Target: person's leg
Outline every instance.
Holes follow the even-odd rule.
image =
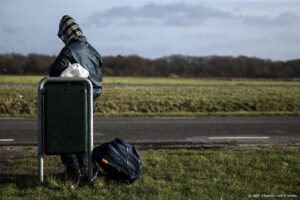
[[[86,153],[82,153],[84,154],[76,154],[76,157],[78,161],[79,167],[80,169],[84,169],[86,172],[88,168],[88,154]]]
[[[79,165],[82,177],[82,181],[85,182],[91,181],[92,182],[94,181],[98,174],[98,172],[94,165],[92,165],[92,173],[93,175],[92,180],[89,180],[88,173],[88,154],[86,153],[82,154],[76,154],[76,156],[78,160]]]
[[[80,166],[77,158],[75,154],[60,154],[61,160],[65,167],[66,168],[65,172],[66,178],[70,178],[74,180],[72,181],[78,181],[80,177]]]

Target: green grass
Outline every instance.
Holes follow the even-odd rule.
[[[99,116],[194,116],[217,115],[249,115],[253,116],[264,115],[300,115],[300,92],[299,88],[254,88],[249,87],[241,88],[236,87],[224,88],[208,88],[194,87],[190,88],[166,87],[118,87],[118,84],[134,84],[182,85],[193,85],[197,86],[206,85],[232,86],[241,85],[272,85],[283,86],[300,85],[300,81],[272,81],[237,79],[229,80],[195,79],[146,78],[122,77],[104,77],[104,84],[114,84],[113,87],[104,87],[102,96],[98,103],[97,109],[95,114]],[[2,86],[0,88],[0,116],[32,116],[37,114],[37,100],[36,87],[16,86]],[[43,76],[0,76],[0,83],[37,83]]]
[[[211,114],[221,112],[237,113],[248,112],[300,112],[300,90],[292,88],[235,88],[134,88],[130,87],[126,88],[120,87],[105,89],[100,100],[97,109],[97,113],[110,114],[119,113],[148,114],[175,114],[179,115],[183,113],[188,115],[193,114],[198,115],[202,113]]]
[[[38,114],[37,113],[37,88],[19,86],[21,87],[11,86],[3,86],[1,87],[0,88],[0,115],[7,115],[14,116],[29,115],[29,116]]]
[[[269,86],[267,85],[276,86],[300,86],[300,80],[298,79],[291,81],[270,80],[254,79],[236,79],[222,80],[218,79],[184,78],[164,78],[130,77],[104,77],[103,81],[104,85],[107,84],[130,84],[137,85],[141,84],[168,85],[215,85],[223,86],[224,85],[232,86],[241,85],[258,85]],[[4,75],[0,75],[0,83],[26,83],[37,84],[44,76],[24,76]]]
[[[192,116],[215,115],[299,115],[300,111],[300,90],[297,88],[172,88],[168,87],[150,88],[128,87],[110,87],[104,89],[101,97],[98,102],[95,114],[101,116]],[[32,87],[2,86],[0,89],[0,115],[5,116],[27,116],[37,115],[37,89]]]
[[[221,86],[226,85],[230,86],[245,85],[261,85],[268,86],[266,85],[283,86],[287,86],[300,85],[300,81],[283,81],[275,80],[243,79],[230,79],[226,80],[218,79],[196,78],[161,78],[129,77],[104,77],[104,84],[131,84],[138,85],[140,84],[169,85],[212,85]]]
[[[17,75],[0,75],[0,83],[32,83],[36,84],[44,77],[42,76],[35,76],[23,75],[25,76]]]
[[[131,185],[118,184],[98,178],[93,189],[87,186],[71,189],[71,183],[58,180],[53,177],[58,173],[63,171],[63,167],[60,163],[59,158],[55,156],[46,156],[45,167],[46,180],[44,185],[39,185],[36,175],[37,170],[36,165],[36,158],[34,155],[24,158],[0,162],[1,179],[0,188],[0,199],[118,199],[148,199],[168,199],[172,200],[181,199],[248,199],[249,195],[296,195],[299,199],[300,191],[300,151],[299,147],[295,148],[285,148],[279,147],[275,148],[245,149],[195,150],[154,150],[140,151],[143,164],[143,170],[141,178]]]

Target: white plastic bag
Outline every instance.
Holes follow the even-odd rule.
[[[74,64],[69,63],[69,66],[61,73],[60,77],[80,77],[87,78],[89,76],[89,72],[78,63],[72,63]]]

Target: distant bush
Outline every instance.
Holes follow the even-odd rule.
[[[200,57],[192,56],[174,55],[153,59],[142,58],[136,55],[123,56],[119,55],[117,56],[105,56],[102,58],[104,63],[103,70],[104,75],[111,76],[142,76],[165,77],[209,77],[234,78],[238,77],[249,78],[289,78],[300,77],[300,59],[287,61],[276,61],[268,60],[252,57],[241,56],[237,57],[227,56],[212,56]],[[0,54],[0,74],[39,74],[37,75],[48,74],[49,67],[56,57],[52,56],[37,54],[29,54],[26,56],[19,54],[12,53],[10,54]]]

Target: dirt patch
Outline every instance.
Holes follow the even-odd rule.
[[[194,143],[174,143],[132,143],[136,148],[140,150],[157,149],[220,149],[224,148],[239,149],[254,149],[269,148],[276,147],[295,148],[300,148],[300,143],[296,143],[276,144],[272,145],[268,144],[251,144],[239,145],[235,143],[224,143],[216,144]],[[16,159],[28,157],[37,155],[37,146],[0,146],[0,161],[10,161]],[[96,146],[100,144],[95,144]]]
[[[33,146],[0,146],[0,161],[4,161],[16,159],[27,157],[31,156],[36,154],[37,150],[37,148]]]

